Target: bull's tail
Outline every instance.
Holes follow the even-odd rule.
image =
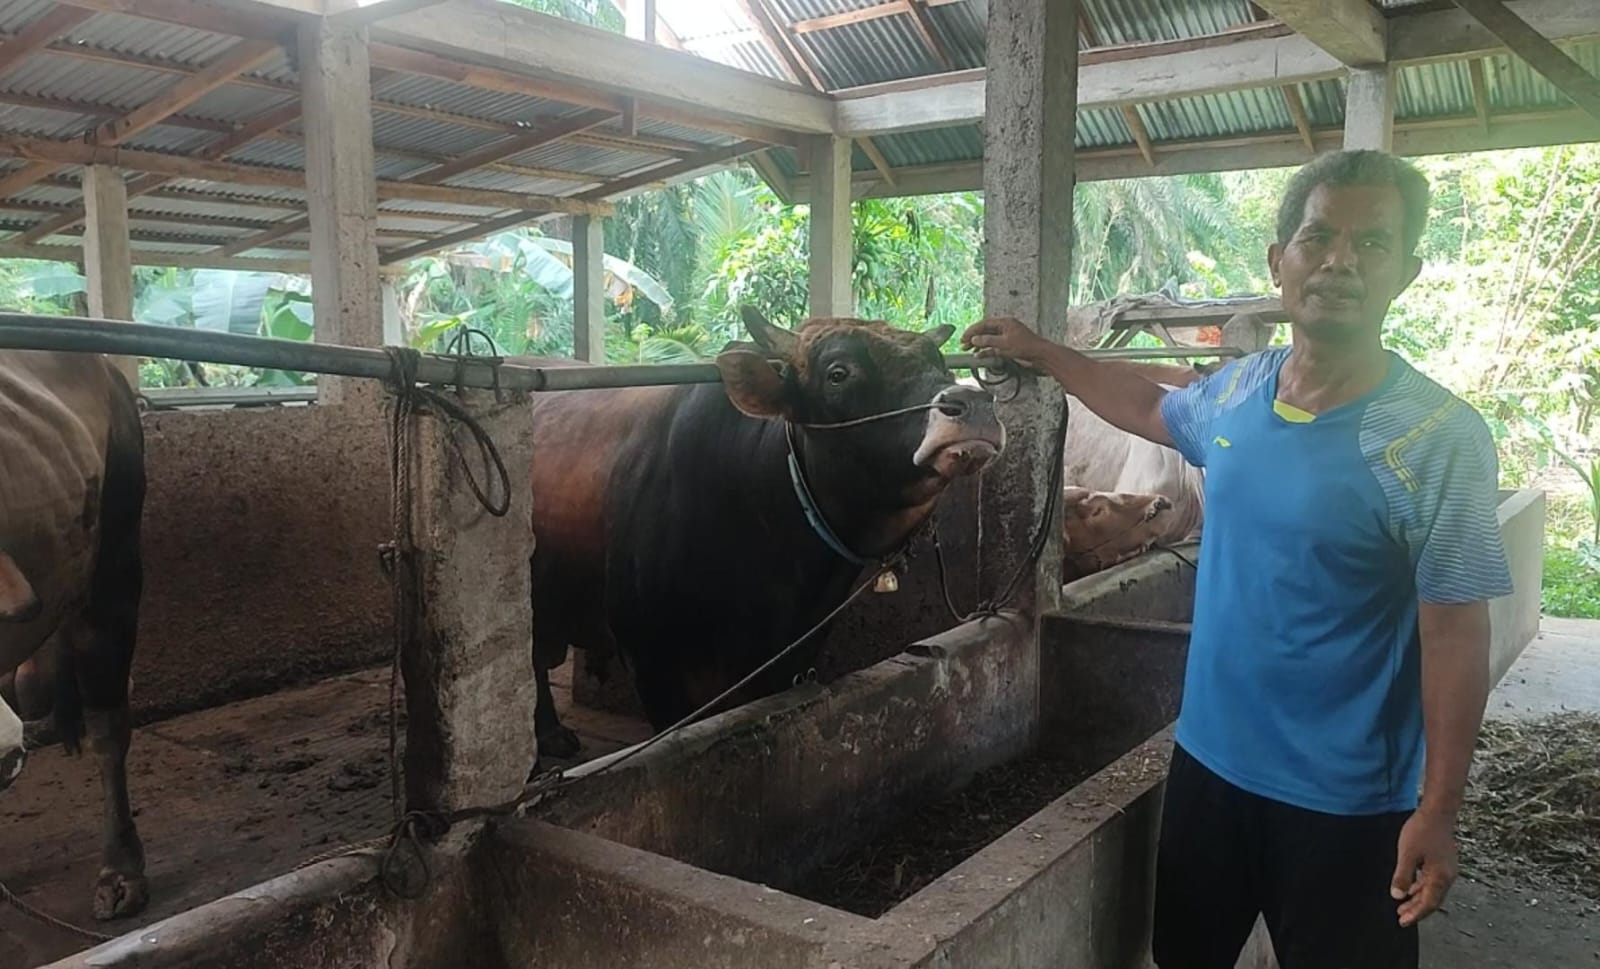
[[[77,663],[70,648],[58,648],[58,665],[55,671],[55,696],[52,713],[53,726],[56,738],[68,753],[76,755],[80,752],[82,739],[84,735],[84,702],[76,667]]]

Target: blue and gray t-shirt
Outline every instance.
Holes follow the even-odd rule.
[[[1487,426],[1472,408],[1392,354],[1384,381],[1363,397],[1314,416],[1277,401],[1278,375],[1289,351],[1284,347],[1249,356],[1163,399],[1162,416],[1180,453],[1205,470],[1206,523],[1198,570],[1195,613],[1177,741],[1199,761],[1233,784],[1258,795],[1319,812],[1352,815],[1414,810],[1423,758],[1418,603],[1469,603],[1507,595],[1512,587],[1497,520],[1497,458]]]

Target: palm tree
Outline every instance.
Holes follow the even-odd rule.
[[[1122,293],[1150,292],[1174,277],[1181,280],[1189,274],[1188,254],[1192,251],[1218,251],[1227,247],[1232,227],[1226,213],[1226,196],[1221,179],[1213,175],[1189,175],[1173,178],[1148,178],[1094,182],[1077,185],[1074,208],[1074,268],[1071,299],[1076,303],[1094,302]]]

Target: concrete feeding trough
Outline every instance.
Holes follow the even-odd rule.
[[[1193,601],[1193,549],[1155,553],[1067,586],[1062,613],[1043,619],[1036,647],[1031,624],[1006,616],[963,625],[826,686],[804,686],[706,720],[601,774],[598,760],[575,772],[591,774],[525,816],[460,826],[427,855],[431,878],[420,899],[399,899],[380,886],[372,857],[326,861],[167,920],[56,964],[77,967],[297,966],[618,969],[625,967],[1146,967],[1156,829]],[[1528,623],[1537,621],[1543,501],[1536,492],[1503,493],[1500,516],[1519,591],[1494,607],[1496,678],[1531,638]],[[956,807],[984,804],[984,786],[1008,770],[1028,776],[1034,801],[988,805],[1003,818],[955,832],[966,840],[955,848],[915,834]],[[893,872],[874,894],[841,890],[875,865]],[[1240,965],[1270,965],[1259,932]]]

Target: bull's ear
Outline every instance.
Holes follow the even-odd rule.
[[[747,304],[740,307],[741,318],[752,338],[762,347],[786,359],[793,359],[798,348],[799,338],[795,333],[771,323],[761,311]]]
[[[923,335],[933,343],[935,347],[942,348],[955,332],[956,328],[950,324],[944,324],[924,331]]]
[[[0,622],[27,622],[36,617],[41,609],[41,604],[34,592],[31,585],[16,562],[4,552],[0,550]]]
[[[787,412],[786,385],[783,377],[763,354],[746,350],[731,350],[720,354],[715,361],[721,374],[727,396],[737,409],[749,416],[763,418],[782,416]]]

